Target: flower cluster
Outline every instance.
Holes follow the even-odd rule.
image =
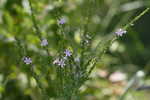
[[[66,65],[65,62],[68,58],[69,57],[72,55],[71,51],[67,49],[64,51],[65,56],[61,58],[58,58],[53,61],[53,64],[55,64],[61,67],[64,67]]]
[[[119,29],[114,33],[118,36],[122,36],[122,35],[127,33],[127,31],[120,28],[121,29]]]

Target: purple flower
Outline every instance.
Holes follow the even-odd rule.
[[[53,61],[53,64],[55,64],[59,66],[63,67],[67,64],[65,64],[65,60],[57,58],[57,59]]]
[[[60,59],[58,63],[59,66],[64,67],[66,65],[64,60],[62,59]]]
[[[66,23],[66,19],[65,18],[61,18],[58,22],[58,24],[62,25]]]
[[[41,42],[41,46],[47,46],[48,44],[48,43],[47,39],[43,39]]]
[[[32,59],[28,57],[24,57],[23,60],[24,63],[28,65],[32,63]]]
[[[119,29],[114,33],[118,36],[123,36],[121,35],[126,34],[127,31],[120,28],[121,29]]]
[[[66,56],[67,57],[69,57],[73,54],[69,51],[71,50],[66,49],[64,52]]]

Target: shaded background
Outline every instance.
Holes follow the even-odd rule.
[[[100,40],[104,41],[104,39],[114,31],[118,27],[120,27],[126,24],[146,8],[150,6],[150,0],[38,0],[32,0],[34,9],[36,13],[39,25],[42,31],[42,36],[47,37],[50,45],[49,50],[56,52],[59,47],[58,44],[58,40],[61,39],[61,35],[56,33],[60,32],[59,31],[57,21],[59,18],[64,17],[67,19],[67,25],[65,26],[66,34],[68,35],[68,39],[72,39],[72,43],[74,44],[74,48],[78,48],[79,45],[78,40],[79,30],[86,26],[86,32],[96,35],[93,41],[93,46]],[[43,53],[40,47],[38,37],[33,33],[32,28],[33,30],[32,24],[28,2],[27,0],[0,0],[0,99],[3,100],[21,100],[41,100],[39,92],[38,93],[35,80],[27,74],[26,70],[22,70],[21,66],[17,66],[20,61],[20,56],[18,52],[18,48],[14,42],[14,36],[20,39],[22,43],[26,44],[29,51],[29,55],[33,57],[35,62],[38,64],[37,57],[43,63],[48,63],[47,58]],[[142,79],[138,80],[144,84],[150,84],[149,78],[150,72],[150,35],[149,31],[150,27],[150,11],[139,20],[133,25],[129,29],[126,35],[121,38],[113,43],[109,50],[105,55],[91,75],[92,79],[88,81],[81,87],[81,91],[80,96],[81,100],[117,100],[118,96],[121,95],[128,82],[134,74],[138,71],[142,72],[146,75]],[[149,91],[135,91],[136,85],[129,91],[126,97],[126,100],[149,100]],[[50,88],[48,91],[52,98],[55,97],[54,89]],[[44,73],[44,69],[40,69],[40,73]],[[42,56],[36,55],[38,52]],[[118,72],[120,74],[113,75]],[[51,84],[50,87],[53,87]]]

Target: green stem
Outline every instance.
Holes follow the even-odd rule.
[[[29,2],[31,14],[33,24],[33,28],[34,27],[36,32],[35,32],[39,38],[41,42],[42,40],[41,31],[39,27],[38,26],[35,16],[32,4],[31,0],[28,0]],[[48,48],[45,48],[48,55],[48,56],[52,56],[51,55],[49,52]]]
[[[138,20],[150,10],[150,8],[145,9],[142,13],[141,13],[137,16],[131,21],[130,20],[130,24],[129,22],[125,27],[124,25],[124,29],[127,29],[128,28]]]
[[[35,29],[36,33],[41,41],[42,39],[40,32],[41,34],[41,32],[36,21],[33,8],[31,1],[32,0],[27,0],[29,1],[30,9],[31,13],[32,21],[34,25],[33,25]]]
[[[127,29],[128,28],[138,20],[145,14],[150,10],[150,8],[148,8],[146,9],[132,20],[126,25],[122,28]],[[111,45],[114,41],[118,39],[118,38],[119,37],[115,36],[111,39],[113,40],[108,40],[110,41],[106,42],[106,47],[103,49],[101,54],[100,57],[97,58],[101,58],[109,48],[110,45],[111,47]],[[89,75],[91,73],[95,66],[97,62],[97,61],[96,59],[95,63],[90,70],[88,74]],[[101,43],[101,40],[96,47],[96,51],[98,49]],[[108,43],[108,44],[107,45],[107,43]]]

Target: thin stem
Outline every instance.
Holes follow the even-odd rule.
[[[128,92],[130,88],[131,88],[135,81],[136,77],[137,76],[133,76],[133,78],[131,79],[127,85],[127,86],[124,91],[122,95],[120,96],[119,100],[124,100],[126,95]],[[146,9],[132,20],[131,22],[130,20],[130,24],[129,22],[125,27],[124,25],[124,29],[127,29],[128,28],[138,20],[150,10],[150,8],[148,8]]]
[[[138,20],[150,10],[150,8],[148,8],[146,9],[132,20],[126,25],[122,28],[127,29],[128,28]],[[119,38],[116,36],[115,35],[112,39],[113,40],[109,40],[107,43],[109,44],[107,45],[106,46],[102,51],[102,53],[100,57],[99,58],[103,57],[101,56],[104,55],[107,50],[108,50],[110,45],[116,40]],[[89,73],[90,74],[94,68],[96,64],[94,64],[90,70]],[[96,51],[97,50],[101,43],[101,40],[96,47]],[[94,63],[97,63],[97,59],[96,62]]]
[[[31,1],[32,0],[27,0],[29,1],[30,9],[31,13],[32,21],[33,22],[36,33],[41,41],[42,41],[41,32],[36,21],[33,8]]]
[[[142,13],[141,13],[132,20],[131,19],[130,23],[129,23],[123,27],[125,28],[123,29],[127,29],[128,28],[138,20],[150,10],[150,8],[145,9]]]
[[[33,26],[35,29],[36,33],[40,40],[41,42],[42,40],[41,31],[39,27],[38,26],[35,16],[32,4],[31,0],[28,0],[29,2],[31,14],[33,25]],[[49,52],[48,48],[45,48],[48,55],[48,56],[52,56],[51,55]]]
[[[42,85],[39,80],[40,80],[39,76],[35,73],[33,67],[34,69],[34,65],[31,65],[31,67],[30,71],[35,80],[36,80],[38,88],[42,91],[40,91],[43,96],[44,100],[48,100],[49,98],[49,97],[46,92],[44,88],[43,89]]]

